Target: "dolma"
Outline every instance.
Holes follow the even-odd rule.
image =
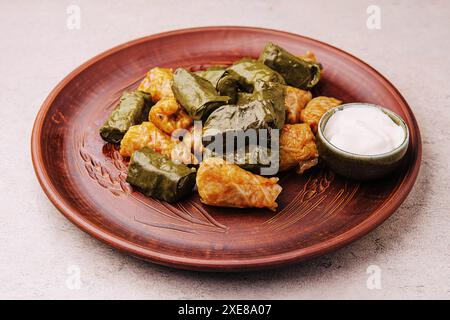
[[[206,70],[197,72],[198,75],[212,83],[215,88],[220,95],[231,97],[228,103],[233,104],[237,102],[240,85],[244,80],[237,74],[233,71],[224,67],[215,66],[209,68]]]
[[[117,106],[106,121],[99,131],[102,138],[106,141],[112,143],[120,143],[123,137],[130,127],[141,123],[147,119],[150,109],[152,104],[149,95],[140,91],[132,91],[123,93]]]
[[[212,66],[205,70],[194,72],[197,75],[209,81],[216,88],[217,84],[222,77],[225,73],[226,71],[226,67],[222,66]]]
[[[274,82],[268,83],[260,81],[255,83],[254,91],[251,97],[246,98],[250,101],[244,104],[232,105],[226,105],[222,106],[216,110],[209,116],[204,125],[203,133],[206,140],[210,140],[210,137],[219,134],[225,134],[230,131],[236,132],[251,129],[257,130],[262,129],[280,129],[284,125],[285,117],[284,94],[284,86]]]
[[[302,122],[307,123],[311,128],[314,133],[316,133],[318,128],[318,124],[322,116],[329,110],[341,104],[343,101],[330,97],[320,96],[311,100],[301,112],[301,116],[300,117]]]
[[[247,171],[234,164],[230,164],[220,158],[209,157],[205,159],[200,165],[196,179],[199,194],[202,202],[208,205],[241,208],[248,207],[267,208],[271,210],[276,210],[277,206],[276,199],[282,190],[281,186],[277,184],[279,178],[265,178]]]
[[[225,138],[228,135],[241,133],[251,129],[257,130],[264,129],[277,128],[277,120],[270,102],[255,100],[243,105],[225,105],[216,110],[209,116],[204,125],[203,130],[203,141],[206,146],[217,135],[221,135]]]
[[[238,92],[236,105],[243,105],[248,103],[253,100],[254,97],[252,93],[242,92]]]
[[[195,170],[184,165],[175,163],[164,156],[145,146],[144,148],[134,152],[131,158],[126,181],[135,187],[144,194],[168,202],[174,202],[187,195],[191,192],[195,184]]]
[[[216,85],[217,90],[221,95],[230,97],[229,103],[234,104],[237,102],[238,94],[240,90],[241,85],[244,81],[238,74],[231,70],[227,69],[219,80]]]
[[[231,163],[233,163],[246,170],[258,174],[262,174],[261,169],[265,168],[269,168],[276,161],[279,165],[279,155],[273,151],[268,147],[261,146],[257,145],[245,145],[245,146],[228,153],[223,152],[219,154],[213,150],[206,149],[205,156],[219,157]]]
[[[242,105],[226,105],[213,112],[204,125],[204,142],[208,151],[228,160],[232,159],[234,163],[247,170],[257,173],[266,173],[278,171],[278,147],[277,140],[273,140],[274,129],[279,129],[283,126],[285,114],[284,103],[284,86],[276,83],[256,83],[254,93],[249,97],[245,97],[250,101]],[[213,143],[217,138],[221,138],[218,143]],[[263,128],[266,132],[260,132]],[[271,150],[274,146],[277,150]]]
[[[309,89],[315,86],[319,82],[321,73],[321,68],[320,64],[305,60],[288,52],[284,49],[272,43],[268,43],[259,57],[259,61],[263,63],[280,74],[288,85],[303,89]]]
[[[273,82],[269,82],[257,81],[254,86],[254,91],[253,95],[255,100],[263,102],[271,107],[275,120],[275,126],[278,130],[284,125],[286,112],[285,111],[285,86],[281,84]]]
[[[300,123],[301,119],[300,120],[301,112],[309,101],[313,98],[311,92],[303,90],[290,86],[285,86],[285,99],[286,119],[286,123],[293,124]]]
[[[182,68],[178,68],[174,74],[174,80],[172,88],[177,100],[185,109],[188,114],[195,120],[206,120],[210,113],[219,107],[229,102],[230,97],[226,96],[221,96],[209,81],[201,77]]]
[[[280,165],[279,170],[284,171],[295,167],[297,173],[301,174],[306,170],[314,166],[318,163],[318,151],[315,142],[315,137],[308,124],[303,123],[301,124],[294,124],[292,125],[288,124],[284,125],[281,131],[279,143],[280,147]]]
[[[267,82],[271,82],[285,84],[283,77],[277,72],[273,70],[264,64],[254,59],[245,58],[236,62],[228,68],[240,77],[241,86],[243,90],[248,92],[252,92],[254,86],[258,81]]]
[[[155,67],[148,72],[146,76],[139,85],[138,90],[145,92],[151,95],[151,97],[154,103],[164,98],[175,98],[172,90],[173,78],[173,74],[172,69],[167,68]]]

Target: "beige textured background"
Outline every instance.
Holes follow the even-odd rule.
[[[290,298],[450,298],[449,138],[450,86],[450,1],[288,1],[284,0],[266,1],[196,1],[113,1],[12,1],[0,0],[0,126],[2,134],[0,153],[0,298]],[[329,43],[356,55],[376,68],[398,87],[412,107],[420,126],[423,139],[423,164],[416,186],[404,204],[386,223],[364,238],[337,252],[309,262],[274,271],[240,274],[206,274],[173,270],[145,263],[117,252],[80,231],[59,214],[40,189],[31,166],[29,143],[34,118],[42,102],[54,86],[70,71],[89,58],[111,47],[132,39],[158,32],[187,27],[209,25],[248,25],[280,29],[312,37]],[[382,11],[381,31],[366,29],[367,7],[371,4],[378,4]],[[66,26],[66,9],[71,3],[81,7],[81,30],[68,30]],[[381,268],[382,290],[368,290],[366,269],[373,263]],[[71,290],[66,286],[67,268],[72,265],[80,267],[82,284],[80,290]]]

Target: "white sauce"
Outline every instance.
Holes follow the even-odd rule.
[[[352,106],[336,112],[332,115],[326,124],[324,134],[328,141],[338,148],[351,153],[362,155],[375,155],[385,153],[393,150],[402,144],[405,138],[405,133],[402,127],[398,125],[386,114],[379,109],[374,107],[367,107],[363,105],[359,106]]]

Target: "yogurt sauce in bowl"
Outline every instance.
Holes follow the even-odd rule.
[[[376,105],[365,103],[348,103],[329,110],[324,114],[319,122],[316,138],[317,147],[321,158],[333,171],[348,178],[359,180],[371,180],[380,178],[394,171],[400,166],[408,148],[409,142],[409,132],[408,127],[404,120],[393,111]]]
[[[344,151],[360,155],[375,155],[387,153],[399,147],[405,139],[405,131],[401,126],[396,123],[385,113],[380,108],[374,107],[369,107],[365,104],[359,105],[355,104],[349,108],[345,108],[334,113],[328,120],[324,129],[324,135],[329,142],[336,147]]]

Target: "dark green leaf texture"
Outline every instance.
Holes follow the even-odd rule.
[[[195,183],[196,172],[194,168],[190,168],[182,164],[177,164],[160,154],[147,147],[145,147],[140,150],[133,153],[128,170],[127,182],[134,186],[147,196],[151,196],[169,202],[174,202],[191,193]]]
[[[244,132],[250,129],[280,129],[284,124],[285,119],[284,98],[284,86],[276,83],[270,83],[258,82],[255,86],[255,90],[251,98],[247,103],[238,105],[224,105],[213,112],[208,118],[203,127],[203,136],[206,145],[215,135],[220,134],[225,137],[227,132],[232,133]]]
[[[230,97],[220,95],[212,84],[207,80],[196,74],[190,72],[182,68],[178,68],[174,74],[174,80],[172,88],[176,98],[180,104],[184,107],[188,114],[195,120],[206,120],[210,113],[222,105],[229,103]]]
[[[245,91],[252,92],[254,87],[255,83],[259,81],[268,82],[273,82],[278,83],[285,84],[283,77],[277,72],[270,68],[264,64],[254,59],[244,58],[234,63],[229,69],[236,73],[240,78],[242,82],[241,84]]]
[[[119,103],[115,109],[104,124],[100,129],[100,136],[106,141],[112,143],[120,143],[123,137],[130,127],[141,123],[147,119],[152,103],[149,95],[140,91],[133,91],[129,92],[124,92],[121,97]]]
[[[220,95],[230,97],[229,103],[234,104],[237,102],[239,90],[241,89],[241,86],[245,84],[245,80],[232,70],[221,67],[213,67],[207,68],[207,70],[195,73],[212,83]]]
[[[309,89],[315,86],[320,81],[320,72],[321,68],[319,64],[306,61],[290,53],[284,49],[272,43],[268,43],[259,57],[259,61],[281,74],[287,84],[302,89]]]

